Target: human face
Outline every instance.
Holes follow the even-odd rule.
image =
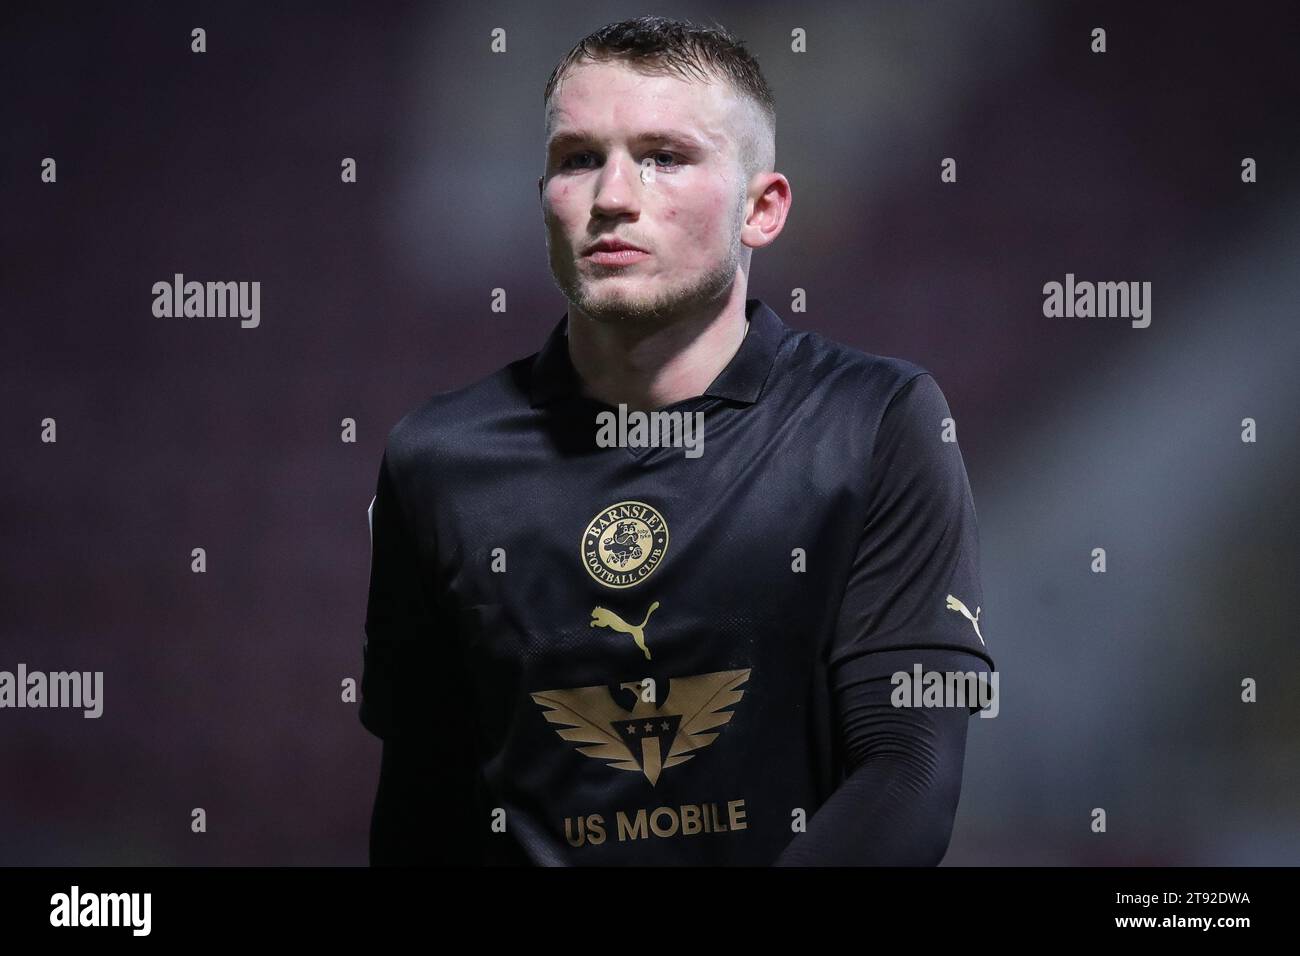
[[[736,146],[748,108],[724,82],[689,81],[676,76],[645,75],[618,61],[583,63],[571,69],[553,94],[547,118],[546,173],[539,182],[551,272],[572,307],[598,322],[651,321],[658,325],[704,308],[724,297],[738,280],[743,283],[741,233],[748,198]],[[602,239],[617,239],[638,247],[644,252],[616,257],[586,254],[590,245]]]

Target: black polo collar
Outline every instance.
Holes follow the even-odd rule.
[[[746,299],[745,314],[751,325],[737,352],[704,392],[705,396],[727,399],[749,404],[758,400],[771,370],[786,327],[774,311],[759,299]],[[532,364],[530,384],[530,403],[534,408],[561,396],[581,394],[581,383],[568,351],[567,312],[554,328]]]

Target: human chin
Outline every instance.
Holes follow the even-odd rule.
[[[600,322],[618,321],[622,322],[639,320],[658,316],[661,305],[658,296],[653,291],[619,281],[615,282],[581,282],[581,298],[578,304],[582,311],[594,320]]]

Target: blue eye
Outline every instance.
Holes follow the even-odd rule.
[[[655,159],[655,168],[662,170],[674,169],[680,165],[676,154],[666,151],[657,151],[651,154]],[[594,154],[589,151],[582,151],[566,155],[559,164],[561,169],[584,169],[592,167],[580,164],[576,161],[584,158],[593,158]],[[667,157],[668,162],[661,164],[656,161],[663,157]]]
[[[565,157],[561,163],[561,168],[572,168],[572,161],[575,157],[590,156],[593,154],[586,152],[578,152]]]

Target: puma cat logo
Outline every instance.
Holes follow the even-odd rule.
[[[607,627],[617,632],[631,635],[637,645],[644,653],[647,660],[652,658],[644,639],[644,629],[651,614],[661,605],[656,601],[650,605],[641,624],[635,626],[627,623],[616,613],[608,609],[598,606],[593,609],[590,627]]]
[[[977,606],[976,612],[973,617],[964,603],[949,593],[946,598],[946,609],[957,611],[971,621],[977,634],[983,646],[987,646],[984,641],[978,627],[978,619],[981,609]]]

